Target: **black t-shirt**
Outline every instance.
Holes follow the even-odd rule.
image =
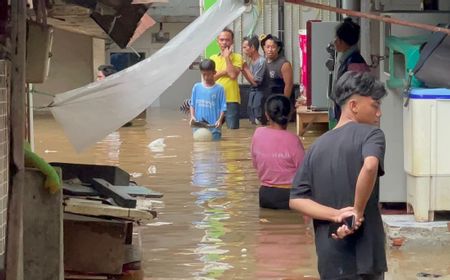
[[[289,61],[285,57],[280,55],[276,60],[270,62],[266,59],[266,67],[264,79],[264,85],[261,87],[265,88],[265,96],[269,96],[273,94],[283,94],[285,85],[281,69],[284,64]]]
[[[353,205],[357,179],[366,157],[375,155],[379,160],[379,177],[385,173],[383,165],[385,149],[385,140],[384,133],[378,128],[368,125],[351,122],[341,127],[330,131],[319,137],[307,152],[302,166],[298,171],[294,179],[290,198],[309,198],[318,203],[338,209]],[[378,177],[374,190],[370,197],[365,210],[365,221],[358,231],[342,240],[335,240],[329,237],[329,231],[330,221],[314,220],[315,240],[318,259],[318,269],[322,279],[352,279],[361,274],[374,274],[387,271],[385,251],[385,236],[381,217],[378,206],[379,196],[379,183]]]

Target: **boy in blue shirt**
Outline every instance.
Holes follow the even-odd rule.
[[[212,134],[213,140],[221,140],[221,128],[224,119],[226,108],[226,100],[223,86],[215,83],[214,76],[216,73],[214,60],[206,59],[201,62],[199,66],[202,78],[202,82],[196,83],[193,87],[190,105],[191,121],[190,120],[191,125],[195,122],[207,122],[211,127],[209,128]]]

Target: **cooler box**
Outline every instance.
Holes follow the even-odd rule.
[[[450,89],[424,89],[420,88],[411,90],[409,105],[404,108],[403,118],[404,124],[404,167],[407,174],[407,201],[410,207],[412,207],[417,221],[429,221],[434,220],[434,211],[450,211]]]

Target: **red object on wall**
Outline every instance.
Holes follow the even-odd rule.
[[[307,37],[306,30],[301,30],[305,32],[300,32],[299,37],[300,69],[300,79],[301,89],[303,89],[303,95],[308,98],[308,93],[307,88],[308,84],[307,61]],[[309,100],[307,103],[310,102]]]

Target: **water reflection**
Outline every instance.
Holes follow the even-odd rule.
[[[313,241],[312,231],[308,227],[304,225],[302,217],[297,214],[287,210],[261,210],[260,217],[260,226],[257,235],[257,246],[255,250],[256,269],[254,279],[277,279],[282,278],[295,279],[307,276],[311,277],[316,275],[315,269],[315,252],[312,245]]]
[[[104,143],[106,148],[108,158],[109,158],[112,165],[114,165],[118,166],[119,164],[120,148],[122,143],[119,132],[118,133],[117,131],[110,134],[102,141],[99,143]]]
[[[193,168],[192,175],[192,184],[199,189],[192,193],[195,197],[195,204],[199,206],[204,216],[200,221],[192,221],[196,228],[204,230],[205,234],[197,245],[195,252],[204,265],[201,271],[192,273],[195,277],[207,277],[201,279],[216,279],[223,275],[223,272],[233,267],[233,266],[226,262],[225,256],[229,251],[221,247],[225,244],[221,238],[225,233],[225,226],[223,221],[229,219],[229,215],[226,211],[226,204],[214,203],[214,201],[226,197],[226,193],[223,189],[224,178],[223,177],[224,164],[218,149],[219,142],[193,142],[192,163]]]

